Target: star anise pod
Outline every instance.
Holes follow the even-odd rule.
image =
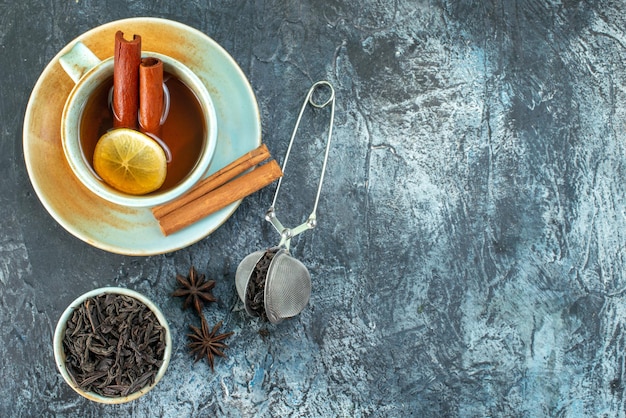
[[[205,302],[215,302],[218,300],[212,295],[211,291],[215,285],[215,280],[205,280],[205,275],[201,274],[198,274],[193,265],[190,269],[189,276],[186,278],[179,274],[176,277],[179,286],[172,294],[172,296],[186,298],[183,304],[183,308],[187,308],[192,305],[198,314],[198,315],[202,316],[202,309]]]
[[[217,334],[217,332],[222,325],[222,321],[218,322],[210,332],[207,321],[201,315],[201,329],[190,324],[190,329],[194,332],[188,335],[190,342],[188,346],[192,354],[195,354],[195,363],[204,357],[206,357],[211,367],[212,371],[214,371],[214,356],[227,357],[222,350],[223,350],[229,347],[221,341],[232,335],[234,332],[230,332],[223,334]]]

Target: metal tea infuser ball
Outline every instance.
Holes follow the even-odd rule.
[[[330,147],[333,126],[335,106],[335,91],[328,81],[319,81],[310,88],[302,106],[293,131],[283,163],[282,170],[284,172],[301,119],[308,104],[319,110],[330,105],[330,119],[325,152],[319,183],[312,212],[304,223],[293,228],[287,228],[276,218],[275,206],[281,183],[282,177],[278,182],[272,203],[265,215],[265,219],[270,222],[279,233],[281,238],[278,245],[267,250],[256,251],[243,259],[237,268],[235,277],[237,292],[248,314],[266,319],[273,323],[278,323],[285,319],[298,315],[308,303],[311,292],[311,282],[310,275],[304,264],[290,255],[289,248],[291,239],[305,231],[314,228],[317,223],[316,212],[321,190]],[[315,100],[314,95],[319,88],[318,96],[322,90],[330,90],[330,97],[321,103]]]

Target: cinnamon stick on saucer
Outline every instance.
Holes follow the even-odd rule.
[[[282,176],[282,170],[274,159],[242,175],[239,175],[270,157],[265,144],[260,147],[248,153],[202,181],[189,192],[178,200],[153,208],[152,212],[159,223],[161,230],[166,236],[178,231],[231,204],[263,188]]]
[[[114,118],[114,128],[123,128],[136,129],[137,123],[139,96],[139,66],[141,59],[141,37],[135,34],[130,42],[126,40],[122,31],[118,31],[115,35],[114,66],[114,73],[112,105]]]
[[[166,236],[178,231],[223,208],[234,202],[247,196],[263,188],[282,176],[282,170],[275,160],[272,160],[267,163],[256,168],[250,172],[238,177],[210,192],[200,198],[196,199],[177,210],[166,215],[158,220],[162,231]]]
[[[143,58],[139,67],[139,113],[138,117],[140,130],[145,133],[148,133],[160,138],[161,134],[161,121],[164,104],[163,98],[164,94],[163,87],[163,65],[162,61],[156,58],[151,57],[147,58]]]
[[[191,190],[181,197],[175,200],[153,208],[152,211],[155,218],[159,219],[172,212],[177,210],[196,199],[200,198],[210,192],[221,186],[251,168],[270,158],[271,156],[266,145],[262,144],[261,146],[247,153],[213,174],[197,183]]]

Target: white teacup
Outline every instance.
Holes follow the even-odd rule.
[[[101,84],[112,77],[114,64],[113,57],[101,60],[82,43],[78,41],[68,53],[60,58],[60,64],[76,84],[69,95],[63,110],[61,124],[61,137],[64,152],[69,165],[78,179],[85,187],[98,196],[118,205],[129,207],[150,207],[159,205],[179,197],[187,191],[203,177],[208,169],[214,154],[217,140],[217,122],[215,109],[211,98],[203,82],[187,67],[178,61],[162,54],[144,51],[141,55],[157,58],[163,62],[164,70],[178,78],[194,93],[199,102],[205,123],[205,136],[202,149],[195,165],[183,180],[171,188],[140,196],[123,193],[109,186],[97,176],[82,149],[79,136],[82,113],[89,98]]]

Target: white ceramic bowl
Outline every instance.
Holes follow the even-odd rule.
[[[171,359],[172,346],[171,333],[165,317],[157,306],[147,298],[138,292],[124,288],[114,287],[106,287],[90,291],[82,295],[73,301],[63,313],[58,322],[55,330],[53,342],[54,356],[57,367],[65,381],[79,394],[88,399],[96,402],[108,404],[118,404],[128,402],[136,399],[144,395],[154,388],[164,375]],[[71,317],[75,309],[81,306],[87,299],[108,293],[124,295],[132,297],[146,305],[154,314],[165,331],[165,339],[166,345],[162,364],[155,377],[154,383],[124,397],[107,397],[91,392],[85,391],[79,388],[66,369],[66,356],[63,347],[63,340],[66,328],[66,323]]]

